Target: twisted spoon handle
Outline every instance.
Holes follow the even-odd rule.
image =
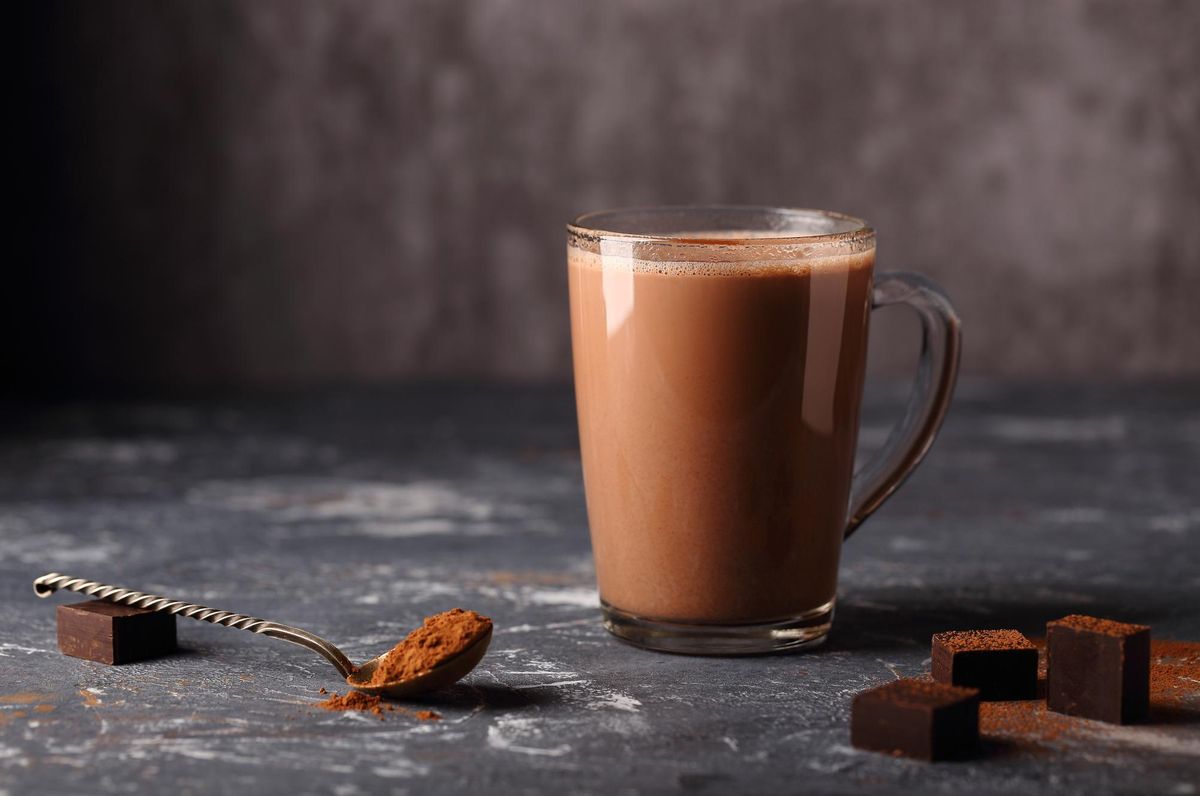
[[[252,617],[139,592],[123,588],[55,573],[49,573],[36,579],[33,584],[35,593],[43,599],[59,589],[84,593],[92,597],[110,602],[172,614],[256,633],[290,642],[317,652],[333,664],[345,678],[358,668],[335,646],[322,638],[301,629]]]

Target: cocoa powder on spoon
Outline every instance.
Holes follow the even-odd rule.
[[[403,681],[425,674],[444,662],[463,652],[491,630],[491,620],[473,611],[456,608],[424,619],[423,624],[383,656],[365,685],[380,686]],[[331,711],[357,710],[369,712],[382,718],[384,712],[397,712],[410,713],[422,720],[439,720],[441,716],[432,710],[410,711],[387,702],[377,695],[352,691],[342,695],[334,693],[316,706]],[[330,693],[321,688],[322,695]]]

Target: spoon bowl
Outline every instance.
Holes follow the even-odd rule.
[[[491,627],[462,651],[428,671],[406,680],[370,686],[369,682],[384,655],[370,659],[346,677],[346,683],[354,689],[368,694],[398,698],[408,697],[437,690],[453,684],[474,669],[487,651],[492,635]]]

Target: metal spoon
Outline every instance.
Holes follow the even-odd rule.
[[[333,664],[351,687],[367,693],[392,697],[406,697],[435,690],[452,684],[470,672],[482,658],[488,647],[492,633],[490,628],[467,648],[427,672],[405,680],[377,685],[367,685],[384,655],[371,659],[357,667],[333,644],[313,634],[298,628],[195,604],[184,603],[153,595],[55,573],[49,573],[36,579],[33,584],[35,593],[42,599],[61,589],[83,593],[101,600],[178,615],[223,626],[245,630],[290,642],[317,652]]]

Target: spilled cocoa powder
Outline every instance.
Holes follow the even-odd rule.
[[[1047,751],[1064,742],[1086,739],[1088,743],[1103,743],[1107,740],[1116,741],[1117,736],[1129,728],[1078,719],[1048,710],[1043,699],[1006,702],[984,702],[980,704],[980,734],[986,739],[1000,742],[1028,752]],[[1200,721],[1200,642],[1159,640],[1151,642],[1150,715],[1144,726]],[[1045,669],[1044,638],[1030,639],[1039,649],[1039,679],[1044,687]]]
[[[1081,727],[1080,721],[1069,716],[1048,710],[1043,700],[1025,700],[1001,702],[981,702],[979,711],[980,733],[983,738],[1005,740],[1019,747],[1047,745],[1059,740],[1079,736]]]
[[[1152,665],[1150,674],[1151,702],[1173,703],[1186,701],[1187,697],[1196,697],[1200,692],[1200,643],[1168,640],[1151,642]]]
[[[398,713],[412,716],[423,721],[437,721],[443,719],[440,714],[432,710],[413,710],[391,703],[376,695],[370,695],[356,691],[349,691],[344,696],[335,692],[331,693],[323,688],[318,692],[329,697],[316,705],[320,708],[329,711],[357,711],[368,712],[383,719],[385,713]]]
[[[492,629],[491,620],[473,611],[457,608],[426,618],[421,626],[413,631],[383,657],[373,673],[368,685],[379,686],[406,680],[425,673],[452,657],[464,651]]]
[[[370,712],[376,715],[381,715],[386,710],[390,710],[394,707],[384,703],[380,697],[354,691],[349,691],[344,696],[335,692],[322,702],[318,703],[318,707],[331,711],[359,711]],[[321,694],[328,694],[326,690],[322,687]]]

